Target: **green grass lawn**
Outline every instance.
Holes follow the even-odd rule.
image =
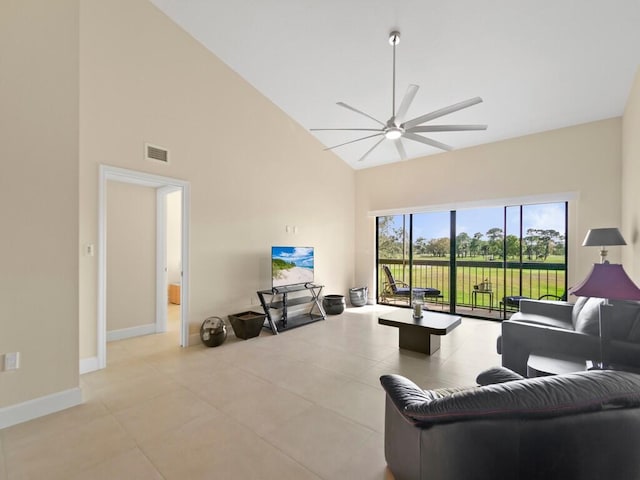
[[[522,270],[522,279],[520,275],[520,269],[516,268],[503,269],[500,261],[494,266],[457,266],[456,291],[456,303],[460,305],[471,305],[473,289],[475,285],[487,280],[492,283],[491,288],[493,295],[493,308],[498,308],[502,297],[512,295],[522,295],[527,297],[536,298],[547,294],[562,296],[565,290],[566,270],[532,269]],[[413,269],[413,287],[430,287],[439,289],[444,297],[445,302],[449,302],[450,278],[450,269],[448,265],[415,265]],[[403,281],[408,283],[409,273],[409,267],[404,265],[404,277],[402,265],[390,265],[396,281]],[[485,294],[477,294],[476,298],[478,307],[489,307],[490,296]],[[382,289],[383,275],[378,276],[381,280],[380,289]],[[547,263],[558,263],[557,258],[554,262],[547,259]],[[478,261],[487,262],[483,259]]]

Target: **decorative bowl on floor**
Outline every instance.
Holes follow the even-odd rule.
[[[343,313],[346,303],[343,295],[331,294],[323,296],[323,307],[325,311],[328,315],[337,315]]]
[[[206,318],[200,327],[200,336],[203,343],[209,347],[216,347],[222,344],[225,340],[227,336],[227,332],[225,323],[221,318],[214,316]]]

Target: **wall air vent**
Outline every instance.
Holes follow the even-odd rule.
[[[147,143],[145,143],[145,158],[149,160],[162,161],[160,162],[169,163],[169,153],[167,149],[163,147],[158,146]]]

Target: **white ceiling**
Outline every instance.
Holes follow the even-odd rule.
[[[385,122],[391,116],[392,48],[387,41],[390,30],[398,29],[402,37],[397,49],[397,103],[411,83],[421,86],[407,115],[408,119],[479,95],[485,102],[439,119],[435,123],[489,124],[488,130],[480,131],[427,134],[434,139],[452,145],[457,149],[621,115],[640,61],[640,0],[232,0],[151,0],[153,3],[301,125],[309,128],[377,128],[377,123],[336,105],[340,100]],[[355,169],[400,161],[392,141],[384,141],[364,162],[356,162],[377,140],[369,139],[332,150]],[[356,132],[312,132],[324,146],[331,146],[364,136]],[[410,158],[440,153],[437,149],[408,140],[402,140]]]

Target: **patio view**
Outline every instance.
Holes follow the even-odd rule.
[[[566,203],[543,204],[471,209],[377,217],[378,247],[378,302],[388,304],[409,305],[411,296],[404,291],[402,296],[394,293],[383,267],[387,266],[395,284],[410,289],[425,288],[436,289],[427,293],[424,301],[435,304],[429,307],[487,318],[505,318],[518,308],[518,297],[560,299],[566,291]]]

